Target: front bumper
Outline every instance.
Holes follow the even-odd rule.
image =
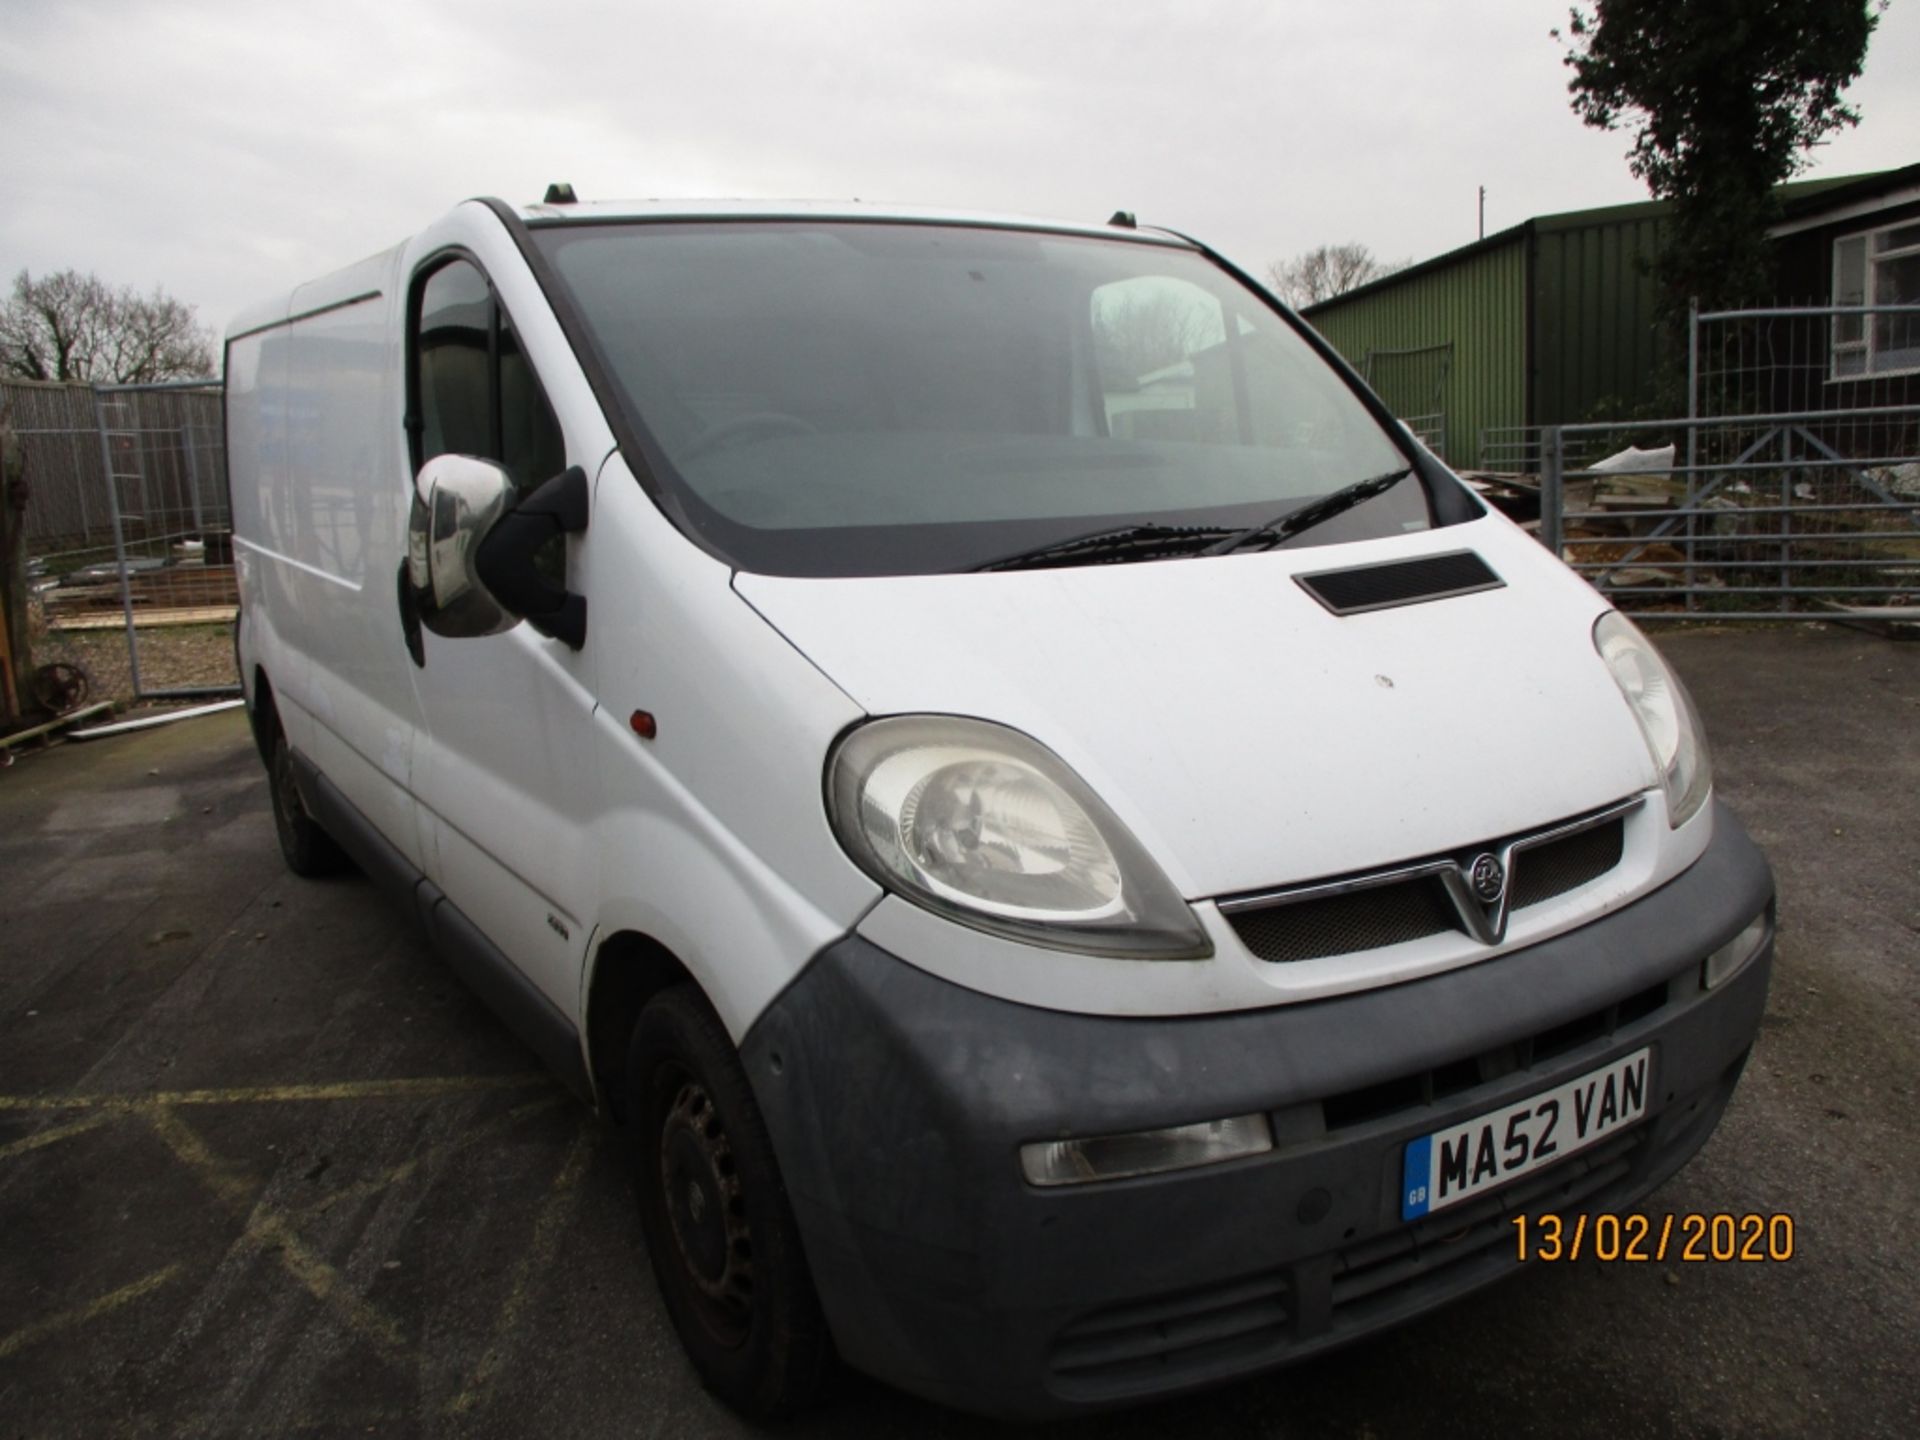
[[[1701,988],[1700,963],[1771,902],[1772,875],[1737,820],[1719,808],[1711,847],[1684,875],[1621,910],[1554,940],[1427,980],[1308,1004],[1172,1019],[1117,1019],[1041,1011],[954,987],[851,935],[823,952],[755,1025],[742,1050],[779,1157],[824,1308],[843,1356],[860,1370],[960,1408],[1027,1418],[1091,1410],[1187,1390],[1279,1365],[1403,1320],[1515,1269],[1511,1214],[1621,1209],[1646,1194],[1700,1149],[1727,1103],[1763,1014],[1773,952],[1770,932],[1753,961],[1710,993]],[[1539,1092],[1646,1044],[1654,1048],[1647,1118],[1629,1130],[1494,1192],[1409,1225],[1399,1219],[1402,1150],[1407,1140]],[[1039,1190],[1022,1180],[1017,1149],[1026,1140],[1139,1131],[1260,1111],[1272,1118],[1274,1152],[1200,1170]]]

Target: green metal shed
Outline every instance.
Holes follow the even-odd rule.
[[[1652,395],[1662,355],[1655,317],[1656,289],[1645,267],[1657,252],[1666,205],[1648,203],[1538,217],[1306,309],[1303,314],[1451,464],[1470,467],[1481,463],[1482,438],[1488,431],[1584,420],[1601,408],[1628,409]]]
[[[1517,457],[1517,433],[1483,451],[1489,433],[1627,415],[1659,399],[1663,366],[1671,365],[1670,403],[1683,411],[1685,355],[1669,355],[1657,316],[1658,290],[1651,273],[1671,207],[1663,202],[1646,202],[1538,217],[1305,309],[1302,313],[1370,382],[1392,408],[1456,467],[1498,466]],[[1778,189],[1782,213],[1789,216],[1825,203],[1827,196],[1902,172],[1793,182]]]

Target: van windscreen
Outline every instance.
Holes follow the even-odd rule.
[[[1268,303],[1190,247],[1023,230],[860,222],[671,222],[540,226],[533,233],[599,348],[650,465],[702,542],[745,571],[799,576],[963,571],[1091,533],[1141,526],[1192,528],[1229,535],[1371,476],[1407,468],[1408,457],[1340,378]],[[1324,545],[1424,529],[1436,522],[1423,486],[1409,480],[1286,542]]]

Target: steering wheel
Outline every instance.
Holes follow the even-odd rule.
[[[751,438],[761,437],[768,438],[782,433],[797,434],[818,434],[817,426],[804,419],[784,412],[764,411],[738,415],[712,425],[697,435],[683,447],[677,458],[683,462]]]

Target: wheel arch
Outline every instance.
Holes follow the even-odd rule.
[[[602,1108],[617,1123],[625,1123],[627,1047],[642,1010],[654,996],[679,983],[691,984],[710,1007],[713,1002],[693,974],[665,944],[637,930],[620,930],[603,939],[595,950],[587,992],[583,1033],[589,1072]]]
[[[271,684],[262,666],[256,666],[253,672],[253,681],[248,695],[247,714],[254,741],[263,763],[270,763],[274,736],[280,727]]]

